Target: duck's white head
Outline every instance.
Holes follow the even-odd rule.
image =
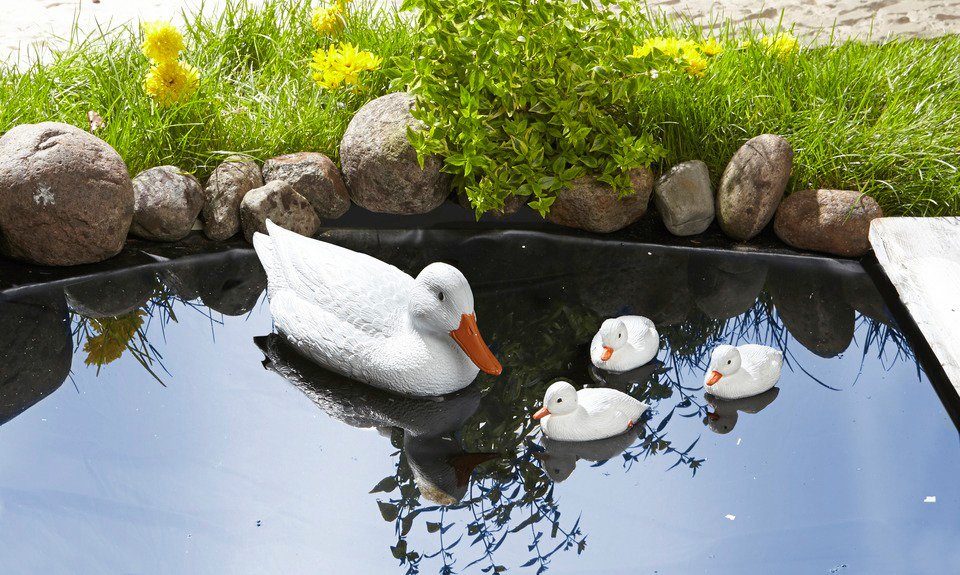
[[[424,268],[417,277],[410,294],[408,309],[414,326],[417,330],[439,334],[448,334],[478,368],[489,374],[498,375],[502,372],[502,367],[484,342],[478,330],[474,308],[474,299],[472,291],[466,279],[461,272],[452,266],[442,263],[432,263]]]
[[[736,347],[729,345],[721,345],[716,347],[712,353],[711,360],[706,373],[704,382],[706,386],[713,386],[725,376],[731,375],[739,370],[741,366],[741,357],[739,352]]]
[[[598,333],[601,337],[602,347],[600,358],[601,361],[608,361],[615,351],[623,347],[628,342],[628,334],[626,325],[619,319],[615,318],[611,318],[603,322]]]
[[[577,391],[573,385],[567,381],[561,380],[552,384],[546,391],[542,408],[534,414],[533,419],[538,420],[548,415],[556,415],[560,416],[572,413],[576,410],[578,403]]]

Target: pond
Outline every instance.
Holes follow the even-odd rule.
[[[328,240],[374,255],[414,274],[431,261],[447,261],[462,270],[473,286],[480,329],[505,368],[500,378],[482,375],[469,389],[440,401],[397,398],[344,380],[297,357],[275,336],[264,292],[266,280],[252,249],[179,257],[39,287],[8,290],[0,301],[0,566],[2,572],[83,573],[157,572],[520,573],[948,573],[960,563],[960,436],[873,282],[856,262],[656,246],[527,232],[387,231],[327,231]],[[652,406],[633,434],[577,446],[546,441],[531,420],[547,386],[557,378],[622,389]],[[705,396],[702,381],[711,346],[721,343],[761,343],[783,349],[786,362],[778,387],[757,398],[726,403]],[[591,368],[586,347],[603,318],[628,312],[649,316],[661,330],[658,362],[621,376],[605,376]]]

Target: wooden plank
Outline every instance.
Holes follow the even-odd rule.
[[[899,297],[939,361],[956,394],[960,398],[960,218],[882,218],[872,221],[869,238],[879,263],[898,293]]]

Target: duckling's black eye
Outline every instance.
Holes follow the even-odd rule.
[[[622,338],[622,334],[618,333],[618,339]]]
[[[728,365],[732,363],[732,360],[729,360],[726,362]]]
[[[562,403],[562,398],[558,398],[557,401],[557,403]]]
[[[444,293],[441,291],[437,293],[437,296],[439,301],[443,301],[445,296],[444,297]]]

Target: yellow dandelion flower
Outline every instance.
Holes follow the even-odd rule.
[[[350,42],[331,46],[327,50],[319,49],[313,53],[313,60],[310,65],[313,71],[313,79],[323,88],[330,89],[339,87],[344,84],[351,85],[358,84],[361,72],[377,70],[383,61],[371,52],[360,50]]]
[[[653,47],[651,42],[648,40],[642,45],[633,45],[633,51],[630,57],[635,58],[643,58],[651,54]]]
[[[85,364],[100,367],[118,359],[127,348],[129,343],[143,324],[144,311],[139,310],[123,316],[90,320],[90,325],[97,334],[88,338],[84,346],[84,350],[87,354]]]
[[[761,44],[769,51],[781,57],[785,57],[797,49],[799,45],[797,38],[790,34],[782,34],[772,37],[765,36],[761,38]]]
[[[340,31],[343,27],[345,22],[343,16],[344,4],[337,3],[329,7],[316,7],[312,13],[311,22],[313,28],[321,35],[333,35]]]
[[[167,106],[186,100],[196,92],[199,82],[199,71],[191,65],[178,61],[162,61],[152,65],[143,82],[144,91],[161,106]]]
[[[701,77],[704,76],[708,65],[707,59],[698,54],[697,56],[686,59],[686,71],[689,75]]]
[[[182,34],[170,22],[149,22],[142,25],[144,39],[141,48],[143,53],[151,60],[155,62],[162,62],[176,59],[185,48]]]
[[[722,45],[714,38],[711,37],[703,41],[699,45],[699,49],[705,56],[712,57],[723,53],[724,49]]]

